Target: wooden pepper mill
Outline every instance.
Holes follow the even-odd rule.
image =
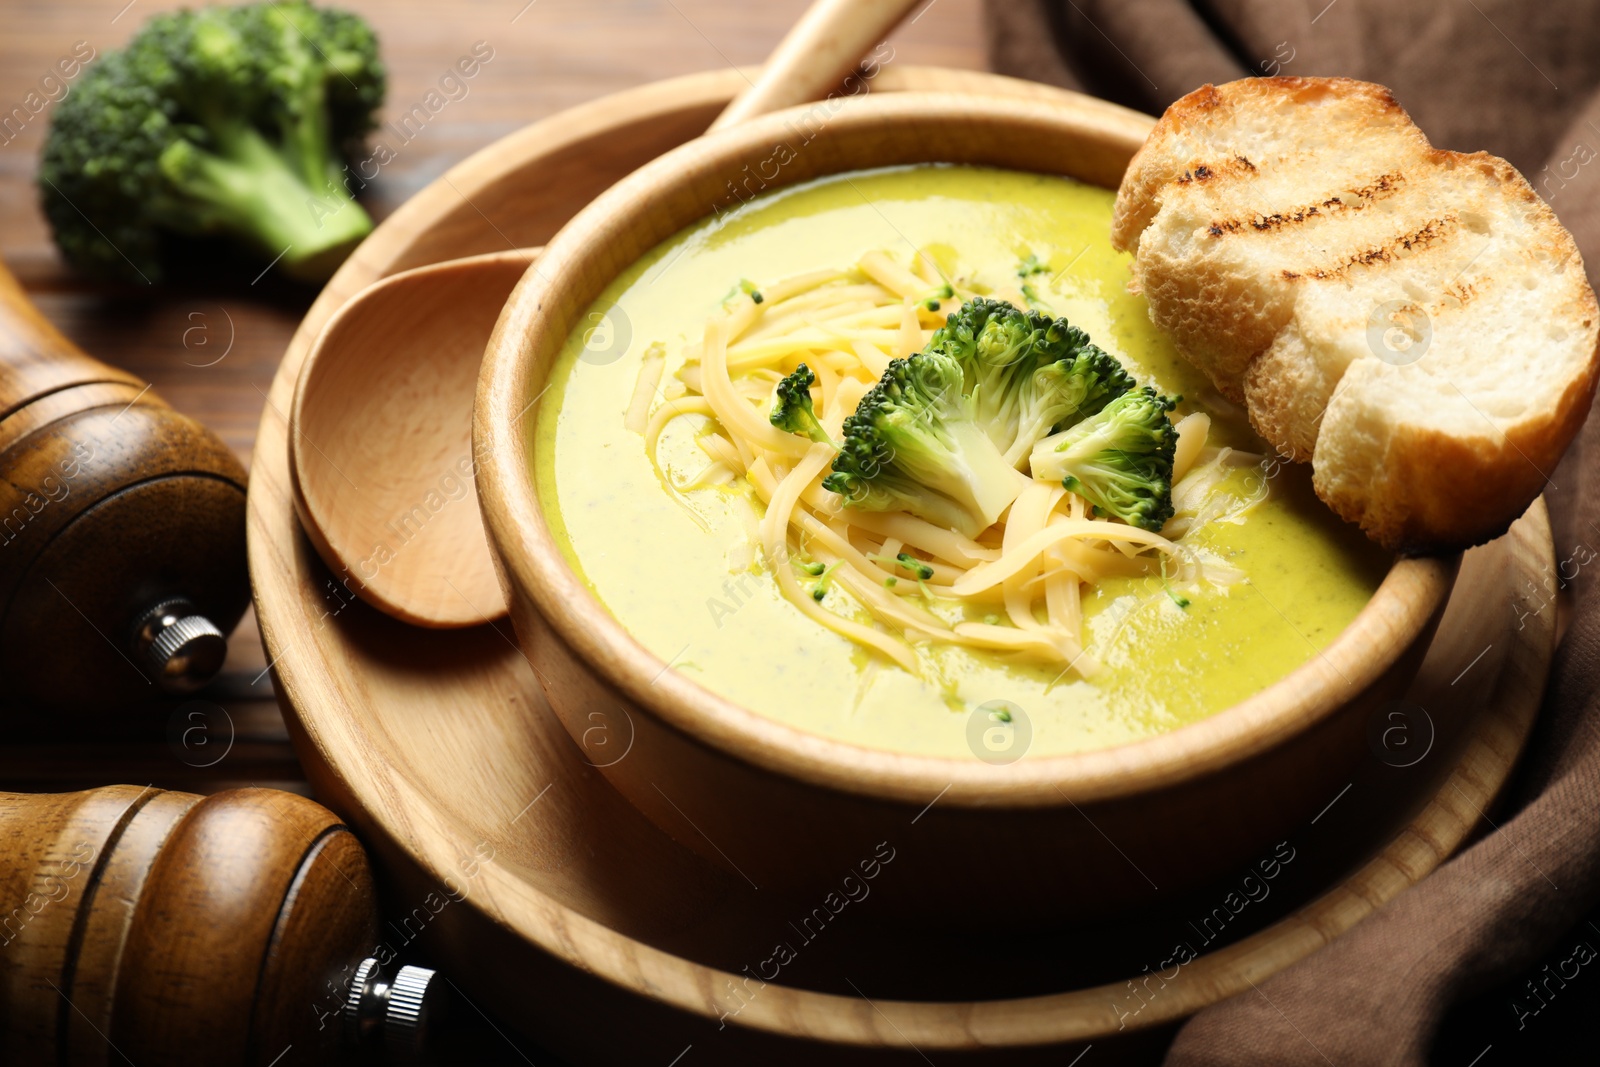
[[[372,877],[363,848],[331,812],[298,795],[267,789],[240,789],[205,797],[132,786],[112,786],[76,793],[38,796],[0,793],[0,1063],[19,1065],[94,1065],[276,1067],[383,1059],[402,1062],[419,1054],[433,1007],[432,972],[408,966],[387,980],[372,953],[379,940]]]
[[[30,303],[13,276],[0,264],[0,695],[0,702],[29,707],[85,707],[198,688],[221,668],[229,633],[248,603],[245,533],[246,471],[223,442],[204,427],[168,407],[140,379],[90,358],[64,337]]]

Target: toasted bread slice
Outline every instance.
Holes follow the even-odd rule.
[[[1329,506],[1389,548],[1433,552],[1477,544],[1503,532],[1538,494],[1587,413],[1595,389],[1600,313],[1571,236],[1518,173],[1501,159],[1435,150],[1383,87],[1344,79],[1274,78],[1203,87],[1171,105],[1131,164],[1119,191],[1112,235],[1114,246],[1134,252],[1133,280],[1148,298],[1152,319],[1227,397],[1244,403],[1256,428],[1280,453],[1313,463],[1315,490]]]

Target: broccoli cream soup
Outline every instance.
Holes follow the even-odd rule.
[[[1108,245],[1113,194],[1061,178],[966,167],[926,166],[840,175],[756,199],[667,240],[608,287],[564,349],[536,418],[531,454],[542,504],[568,561],[622,625],[665,661],[730,700],[799,729],[884,750],[996,759],[1064,753],[1124,743],[1196,721],[1255,693],[1318,654],[1369,600],[1390,561],[1314,499],[1306,469],[1271,457],[1243,419],[1151,326],[1143,298],[1127,292],[1128,260]]]

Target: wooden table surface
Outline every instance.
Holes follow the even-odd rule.
[[[384,166],[367,191],[367,206],[378,221],[457,161],[520,127],[571,106],[639,84],[705,69],[759,63],[807,5],[802,0],[338,0],[367,17],[378,31],[390,86],[380,123],[411,110],[454,62],[481,41],[494,51],[463,96],[448,103]],[[36,163],[50,115],[48,108],[0,148],[0,254],[48,317],[87,352],[148,379],[168,402],[216,430],[248,465],[265,394],[290,336],[315,294],[270,272],[256,281],[257,264],[229,264],[206,280],[153,289],[108,287],[84,282],[69,273],[53,247],[35,192]],[[0,790],[57,791],[118,782],[206,792],[253,782],[306,791],[274,698],[253,615],[247,615],[232,638],[225,674],[195,701],[106,710],[89,722],[27,721],[14,725],[0,749]],[[118,47],[154,12],[178,3],[118,0],[76,3],[6,0],[7,30],[0,37],[0,114],[19,104],[53,63],[84,41],[98,52]],[[892,37],[895,61],[980,69],[985,61],[980,0],[932,0]],[[180,742],[184,729],[203,725],[206,744]]]

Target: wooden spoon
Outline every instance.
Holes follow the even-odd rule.
[[[296,508],[303,527],[342,588],[407,623],[434,628],[476,625],[504,614],[506,608],[490,556],[475,494],[470,422],[479,362],[504,302],[539,250],[523,249],[438,263],[396,274],[363,290],[332,317],[309,352],[297,384],[290,416],[290,466]]]
[[[489,622],[507,611],[482,526],[472,474],[471,413],[479,363],[502,306],[539,249],[521,249],[425,266],[384,279],[361,292],[335,314],[306,356],[290,415],[290,464],[295,504],[302,525],[339,586],[329,602],[335,609],[347,591],[391,615],[418,626],[453,628]],[[917,0],[816,0],[779,45],[755,82],[720,114],[708,134],[770,111],[816,99],[840,84],[856,63],[908,13]]]

